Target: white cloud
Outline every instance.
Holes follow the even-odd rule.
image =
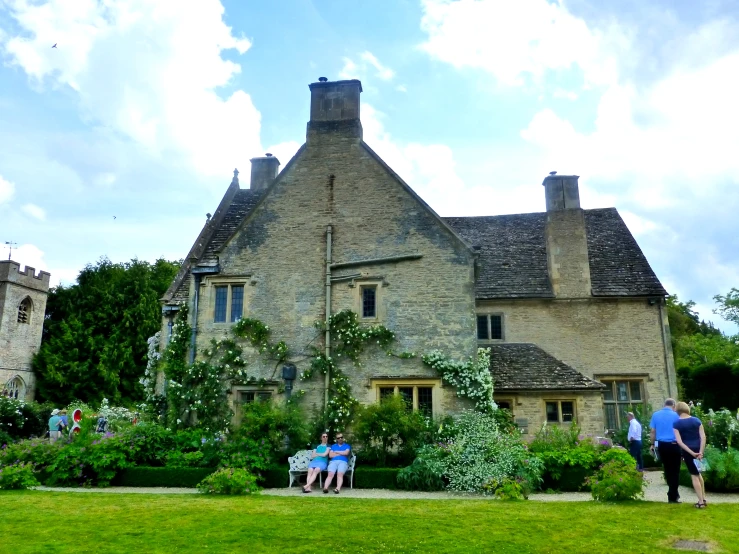
[[[444,144],[397,143],[385,129],[383,121],[386,115],[365,102],[362,106],[362,121],[364,141],[405,181],[435,210],[444,209],[443,215],[451,215],[462,206],[464,199],[460,193],[464,186],[462,181],[456,172],[456,165],[451,148]]]
[[[401,84],[401,85],[396,86],[396,90],[400,92],[406,93],[407,92],[407,88],[406,86]]]
[[[384,81],[389,81],[394,78],[395,72],[390,68],[380,63],[376,56],[367,50],[359,55],[360,63],[355,63],[351,58],[343,57],[344,65],[339,74],[340,79],[354,79],[365,80],[370,70],[374,68],[374,77]]]
[[[422,0],[424,14],[420,26],[427,34],[429,39],[420,47],[434,58],[460,68],[481,69],[492,74],[502,83],[508,85],[521,85],[527,77],[539,82],[549,70],[565,70],[575,66],[582,71],[586,83],[600,84],[616,82],[619,68],[615,56],[608,53],[617,47],[622,50],[629,42],[619,27],[613,25],[603,30],[593,30],[581,19],[572,15],[561,2],[538,0]]]
[[[249,95],[240,90],[223,100],[216,92],[217,88],[228,84],[241,67],[220,57],[223,50],[235,50],[242,55],[252,45],[248,39],[235,37],[223,20],[224,9],[219,0],[119,0],[115,2],[50,0],[41,4],[20,0],[7,0],[6,4],[20,34],[11,37],[2,45],[11,62],[21,67],[38,86],[68,87],[77,92],[85,118],[111,128],[144,146],[154,155],[178,154],[205,176],[222,175],[250,155],[260,152],[260,116]],[[54,43],[58,43],[56,50],[49,47]]]
[[[40,221],[44,221],[46,218],[46,213],[44,209],[34,204],[29,203],[22,206],[21,210],[26,214],[31,217]]]
[[[1,204],[10,200],[14,194],[15,189],[15,185],[11,182],[5,179],[0,175],[0,204]]]

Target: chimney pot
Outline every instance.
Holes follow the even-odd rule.
[[[556,172],[552,172],[544,180],[542,184],[545,188],[546,208],[547,212],[559,211],[569,209],[580,209],[580,204],[578,180],[580,176],[570,175],[557,175]]]
[[[318,80],[320,82],[326,82],[329,80],[325,77],[319,77]]]
[[[266,153],[265,156],[267,157],[271,157],[274,156],[270,153]]]
[[[261,191],[265,189],[273,182],[277,175],[280,164],[279,159],[269,153],[264,157],[258,157],[250,159],[251,165],[251,173],[250,190]]]

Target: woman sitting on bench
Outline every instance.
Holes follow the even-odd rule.
[[[321,443],[313,451],[311,455],[311,461],[308,467],[307,480],[306,484],[303,488],[303,493],[308,493],[312,492],[311,487],[312,483],[316,480],[321,472],[327,469],[329,449],[328,444],[328,433],[323,433],[321,437]]]

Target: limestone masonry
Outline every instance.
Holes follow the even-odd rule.
[[[37,275],[33,267],[25,267],[22,272],[19,264],[13,261],[0,261],[0,392],[19,398],[32,399],[35,391],[35,379],[31,369],[32,358],[40,346],[49,284],[50,274],[41,270]]]
[[[313,324],[326,318],[326,298],[330,292],[330,313],[353,309],[365,324],[383,324],[397,334],[396,350],[418,353],[418,358],[403,360],[369,349],[360,368],[344,364],[355,397],[368,404],[387,394],[402,394],[415,408],[437,416],[470,406],[419,357],[435,349],[459,361],[475,355],[478,347],[491,347],[491,371],[496,384],[495,397],[501,406],[511,409],[523,433],[534,434],[544,422],[563,426],[577,420],[586,432],[600,434],[620,426],[624,411],[635,405],[658,404],[677,393],[664,300],[666,293],[616,209],[584,210],[579,205],[578,177],[552,174],[543,181],[547,212],[505,216],[440,218],[363,140],[360,116],[361,83],[356,80],[329,82],[323,79],[310,85],[311,103],[306,142],[278,175],[280,161],[270,154],[252,159],[250,189],[240,189],[237,171],[214,215],[208,220],[163,300],[163,336],[181,303],[189,303],[196,346],[202,350],[212,338],[223,338],[239,317],[255,317],[270,326],[274,340],[285,340],[297,357],[298,374],[308,367],[307,345],[322,346],[323,337]],[[249,374],[266,382],[265,386],[234,386],[231,397],[234,405],[267,397],[282,398],[281,370],[248,350]],[[325,400],[324,377],[317,375],[294,386],[307,392],[302,404],[308,412],[321,410]]]

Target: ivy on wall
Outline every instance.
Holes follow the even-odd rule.
[[[200,359],[190,365],[186,361],[192,329],[188,323],[188,307],[183,305],[174,320],[171,338],[160,359],[153,362],[157,354],[150,354],[150,365],[147,369],[147,385],[151,385],[158,363],[166,378],[166,388],[168,423],[172,428],[196,426],[212,432],[221,432],[227,429],[233,415],[228,404],[228,395],[232,385],[262,382],[247,374],[247,364],[243,357],[243,344],[248,343],[264,357],[275,362],[276,366],[289,361],[291,353],[285,341],[272,342],[270,328],[257,319],[242,318],[231,327],[232,338],[211,341],[209,347],[202,350]],[[329,372],[329,400],[325,416],[328,429],[333,430],[343,429],[351,419],[359,403],[352,394],[348,379],[340,365],[344,359],[358,367],[362,367],[360,358],[367,348],[381,348],[387,355],[405,359],[413,358],[417,355],[412,352],[395,353],[391,347],[396,340],[395,333],[381,325],[362,326],[356,313],[350,310],[343,310],[330,317],[328,324],[331,340],[331,357],[318,348],[309,345],[310,366],[298,376],[303,381],[309,381],[314,375]],[[489,369],[490,349],[478,349],[477,358],[462,362],[450,360],[437,350],[421,357],[423,362],[440,373],[444,381],[455,386],[460,396],[468,397],[475,402],[477,411],[488,412],[496,408],[492,398],[493,384]],[[322,332],[326,331],[326,322],[316,322],[315,327]],[[296,400],[304,395],[305,390],[297,390],[290,400]],[[150,343],[150,352],[156,341],[153,336]]]

